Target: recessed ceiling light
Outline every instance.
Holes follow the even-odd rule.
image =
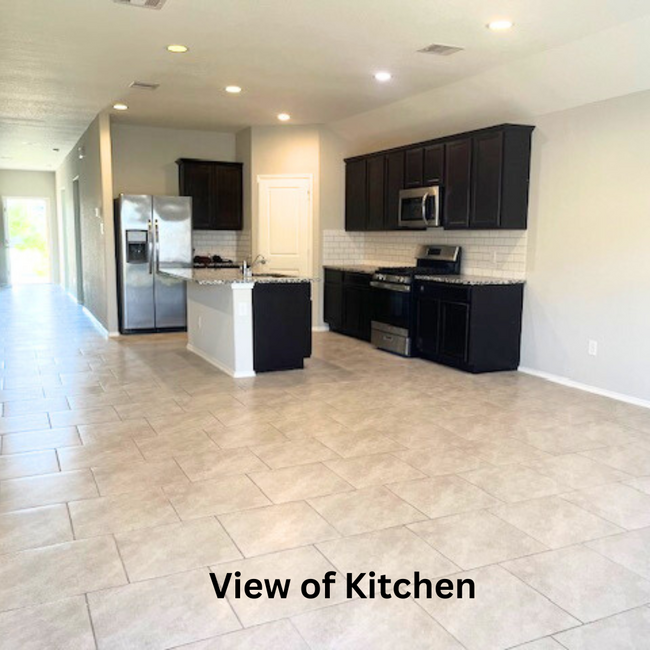
[[[113,107],[114,109],[120,111],[124,111],[128,110],[128,105],[127,105],[124,103],[117,103],[113,105]]]
[[[167,46],[167,50],[172,53],[185,53],[189,51],[189,47],[179,44],[172,44]]]
[[[225,88],[226,92],[233,94],[236,94],[241,93],[242,89],[241,87],[234,85],[230,85]]]
[[[496,20],[488,23],[487,27],[492,30],[496,31],[500,31],[507,30],[513,27],[514,23],[512,21],[505,19]]]
[[[291,118],[291,116],[289,114],[285,113],[281,113],[277,115],[278,120],[285,122],[290,120]]]
[[[389,81],[392,77],[391,73],[386,71],[382,71],[375,73],[374,77],[377,81],[381,82],[385,82]]]

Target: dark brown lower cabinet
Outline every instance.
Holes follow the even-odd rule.
[[[370,287],[371,275],[363,273],[348,272],[332,269],[325,269],[324,304],[324,320],[329,325],[331,330],[363,340],[369,341],[371,336],[372,304],[372,292]]]
[[[445,283],[421,282],[416,285],[416,333],[415,338],[417,354],[425,358],[472,372],[484,372],[515,369],[519,366],[523,292],[523,284],[501,285],[451,286]]]

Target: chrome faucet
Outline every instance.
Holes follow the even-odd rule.
[[[258,254],[250,264],[247,264],[247,261],[244,259],[242,266],[242,274],[246,277],[252,275],[252,270],[257,264],[265,265],[267,262],[266,258],[262,255]]]

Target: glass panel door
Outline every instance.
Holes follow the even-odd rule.
[[[11,284],[49,283],[51,279],[51,273],[47,200],[38,198],[5,198],[3,208],[5,263],[9,270],[7,274]]]

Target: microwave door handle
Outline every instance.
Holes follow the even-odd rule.
[[[430,195],[426,192],[422,198],[421,210],[422,212],[422,217],[424,224],[425,228],[427,228],[428,224],[426,216],[426,203],[429,196]]]

